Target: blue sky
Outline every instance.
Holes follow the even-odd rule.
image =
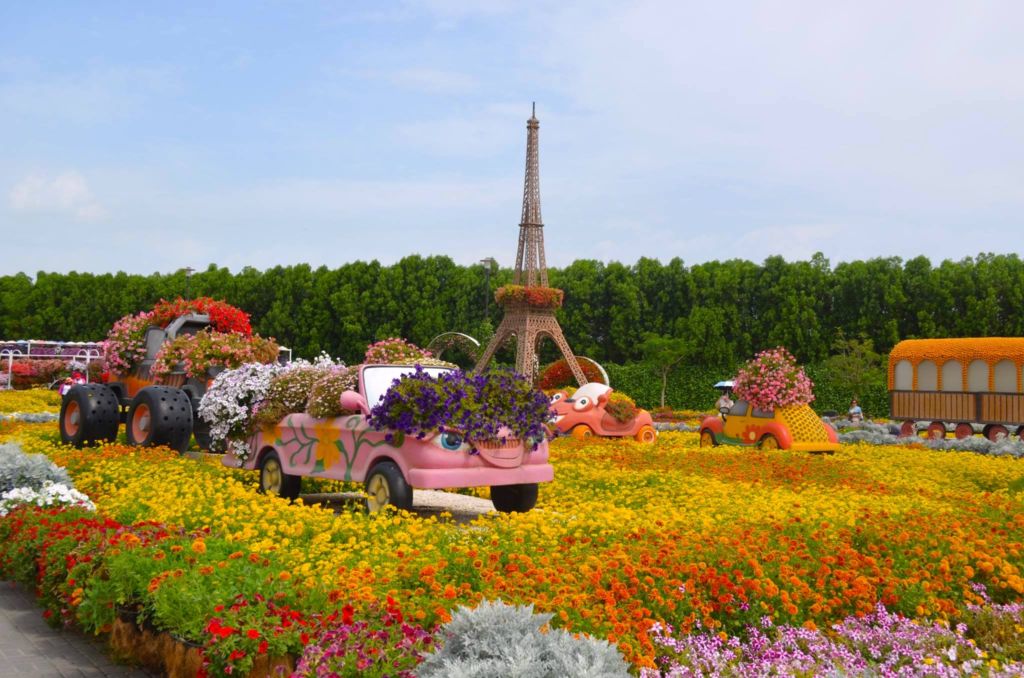
[[[739,257],[759,261],[774,253],[801,260],[820,250],[834,262],[880,256],[960,258],[984,251],[1019,252],[1024,196],[1024,4],[987,2],[532,2],[428,0],[404,2],[122,3],[2,3],[0,17],[0,275],[21,271],[164,272],[216,263],[234,269],[303,263],[333,266],[358,259],[390,263],[408,254],[446,254],[465,264],[493,255],[504,267],[513,264],[521,199],[526,119],[534,99],[541,122],[541,186],[549,265],[562,266],[580,257],[632,262],[642,256],[698,262]]]

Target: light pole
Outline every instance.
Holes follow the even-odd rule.
[[[485,265],[485,297],[484,312],[485,319],[489,319],[489,314],[490,278],[492,267],[498,263],[493,257],[488,257],[481,260],[479,262]]]
[[[184,269],[185,275],[185,299],[188,300],[190,299],[190,279],[192,275],[195,271],[192,267],[187,267]]]

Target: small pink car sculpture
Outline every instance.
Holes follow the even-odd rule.
[[[652,417],[648,411],[639,408],[634,418],[622,423],[605,410],[613,389],[605,384],[592,382],[578,388],[570,398],[566,391],[560,391],[551,396],[552,408],[555,414],[553,425],[559,433],[570,433],[573,437],[584,439],[594,435],[614,437],[632,436],[638,441],[650,443],[655,441],[657,433],[653,426]]]
[[[249,439],[250,453],[241,468],[259,469],[262,491],[291,499],[298,496],[302,476],[365,482],[368,509],[374,513],[389,504],[407,510],[412,506],[413,488],[431,489],[490,486],[492,502],[499,512],[528,512],[536,503],[539,483],[553,480],[553,468],[548,461],[548,441],[542,440],[534,450],[531,442],[508,438],[505,442],[475,441],[476,454],[467,440],[455,432],[436,433],[422,439],[373,429],[366,421],[372,404],[379,401],[397,378],[415,372],[415,366],[370,364],[359,367],[358,391],[347,391],[340,396],[343,408],[358,413],[320,420],[303,413],[288,414],[275,426],[261,431]],[[452,370],[444,367],[427,367],[422,369],[432,376]],[[222,463],[237,468],[240,460],[227,453]]]

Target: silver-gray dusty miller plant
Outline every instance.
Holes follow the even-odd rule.
[[[17,443],[0,444],[0,493],[9,491],[15,488],[31,488],[37,490],[43,487],[46,481],[62,484],[71,487],[72,483],[66,471],[55,464],[42,454],[25,454]]]
[[[623,678],[629,675],[628,665],[617,648],[606,641],[583,636],[577,638],[563,629],[541,630],[554,615],[533,613],[533,606],[510,606],[499,600],[494,602],[484,601],[475,609],[461,608],[454,613],[451,620],[439,630],[439,649],[426,657],[416,670],[417,678],[497,678],[502,677],[533,678]]]

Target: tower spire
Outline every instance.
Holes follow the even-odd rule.
[[[516,263],[514,274],[514,283],[529,286],[548,286],[548,280],[544,250],[539,181],[539,122],[536,117],[534,102],[531,117],[527,122],[527,149],[522,212]]]

